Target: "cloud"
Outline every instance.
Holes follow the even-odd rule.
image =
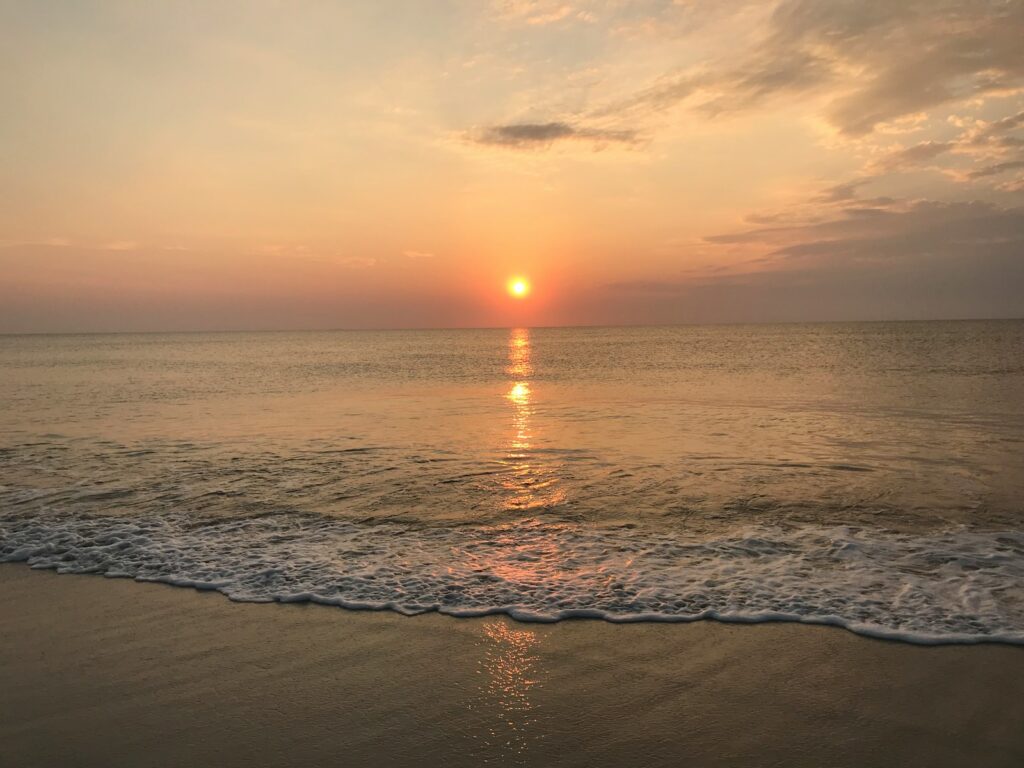
[[[413,250],[406,250],[401,253],[407,258],[415,260],[430,259],[435,257],[435,253]]]
[[[594,17],[590,12],[573,4],[548,0],[502,0],[493,4],[499,18],[525,23],[532,26],[543,26],[555,23],[571,17],[583,21],[593,21]]]
[[[548,122],[546,123],[522,123],[491,126],[478,131],[469,138],[476,143],[514,148],[544,148],[558,141],[584,141],[599,146],[609,143],[632,144],[638,141],[637,132],[629,130],[614,130],[574,126],[565,122]]]
[[[351,256],[340,256],[332,258],[314,258],[310,260],[331,264],[330,263],[355,269],[370,269],[376,267],[379,263],[377,258],[373,257]]]
[[[858,188],[868,182],[868,179],[859,179],[835,185],[825,189],[814,198],[815,202],[828,203],[836,203],[843,202],[854,199],[857,195]]]
[[[825,117],[844,134],[858,136],[872,132],[877,126],[945,104],[960,102],[980,96],[1011,92],[1024,84],[1024,3],[1019,0],[781,0],[763,28],[748,37],[755,42],[724,59],[708,60],[665,77],[630,96],[595,112],[600,115],[643,110],[661,110],[685,101],[694,109],[711,116],[753,109],[771,98],[813,95],[823,97]]]
[[[103,244],[101,248],[105,250],[118,251],[127,251],[136,250],[140,247],[138,242],[129,240],[115,240]]]
[[[996,175],[1011,170],[1024,168],[1024,160],[1015,160],[995,164],[975,170],[967,174],[968,178],[975,179]]]
[[[1024,252],[1024,208],[1003,208],[984,201],[954,202],[919,200],[902,202],[902,207],[885,208],[854,206],[844,208],[833,218],[810,224],[761,228],[707,237],[707,242],[721,244],[742,244],[761,248],[763,262],[781,270],[796,262],[821,268],[844,265],[919,260],[924,267],[934,260],[945,260],[966,266],[976,263],[980,257],[997,254],[1024,265],[1019,255]]]
[[[982,120],[974,120],[968,129],[958,138],[959,146],[977,149],[1011,150],[1024,147],[1024,138],[1008,135],[1019,130],[1024,130],[1024,111],[990,122]]]
[[[754,224],[761,225],[775,225],[805,223],[812,223],[820,219],[818,215],[808,214],[798,210],[796,211],[779,211],[768,213],[752,213],[745,216],[744,221]]]
[[[787,46],[819,51],[829,61],[835,87],[840,91],[827,111],[829,119],[844,133],[855,135],[870,133],[878,124],[944,104],[1019,85],[1024,73],[1024,46],[1019,45],[1024,29],[1024,3],[999,0],[910,0],[903,2],[854,2],[850,0],[822,3],[811,0],[791,0],[780,5],[775,17],[776,33],[768,45],[769,56],[785,56]],[[853,87],[843,92],[845,78],[851,79]]]
[[[14,248],[40,246],[46,246],[54,248],[61,248],[82,247],[97,251],[112,251],[116,252],[141,250],[143,246],[139,242],[132,240],[115,240],[98,243],[75,242],[68,238],[60,237],[55,237],[38,240],[9,242],[0,242],[0,248]]]
[[[894,171],[916,166],[929,161],[949,151],[957,146],[956,142],[927,141],[892,152],[880,161],[876,163],[874,167],[881,171]]]
[[[961,182],[979,180],[990,174],[969,175],[970,166],[993,167],[1022,159],[1015,154],[1024,148],[1024,111],[987,121],[968,116],[959,124],[934,111],[943,108],[992,115],[993,99],[1024,91],[1024,0],[778,0],[768,5],[690,0],[684,3],[622,3],[601,12],[609,23],[649,24],[668,39],[700,33],[710,44],[690,46],[696,55],[649,81],[605,79],[609,95],[604,101],[566,109],[564,101],[552,100],[551,121],[509,122],[469,132],[472,142],[517,149],[543,149],[560,142],[587,142],[595,147],[635,144],[665,123],[664,111],[681,108],[692,118],[716,119],[798,100],[848,138],[860,139],[877,132],[874,159],[862,168],[864,180],[927,166]],[[511,0],[503,5],[507,17],[520,19],[560,14],[571,5],[555,0]],[[878,145],[894,136],[898,125],[902,134],[929,132],[910,144],[880,154]],[[1019,96],[995,107],[1020,109]],[[959,137],[948,136],[951,123],[961,128]]]
[[[1024,193],[1024,174],[1014,179],[999,185],[998,189],[1004,192],[1013,194],[1020,193]]]
[[[546,13],[540,13],[526,17],[526,23],[533,25],[544,25],[553,23],[561,20],[572,14],[572,8],[566,4],[554,10]]]
[[[762,228],[706,238],[711,243],[729,244],[747,255],[730,272],[622,281],[604,286],[612,302],[635,308],[636,313],[669,321],[696,320],[751,321],[891,318],[1020,317],[1024,312],[1024,258],[1024,207],[1006,208],[980,201],[951,203],[919,199],[863,215],[863,209],[843,209],[827,220],[801,225]]]
[[[954,139],[943,141],[926,141],[894,150],[872,164],[866,169],[869,174],[881,174],[911,170],[930,164],[944,170],[951,176],[961,181],[975,180],[995,175],[1024,166],[1024,138],[1011,135],[1014,131],[1024,129],[1024,112],[989,123],[978,120]],[[967,158],[970,162],[980,163],[981,167],[965,172],[957,168],[942,167],[941,163],[932,163],[948,155],[954,155],[960,159]]]

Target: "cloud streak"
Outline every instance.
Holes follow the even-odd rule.
[[[598,148],[607,144],[636,144],[639,140],[638,134],[631,130],[615,130],[575,126],[565,122],[554,121],[543,123],[516,123],[486,127],[471,134],[470,139],[476,143],[517,149],[529,149],[546,148],[557,142],[571,141],[588,143]]]
[[[691,314],[697,319],[756,320],[852,319],[864,316],[864,307],[871,307],[873,317],[894,318],[1019,317],[1024,310],[1020,286],[1024,284],[1024,207],[1005,208],[979,201],[956,203],[923,200],[903,201],[865,216],[856,209],[843,209],[830,219],[812,223],[760,228],[706,238],[711,243],[745,250],[747,257],[728,273],[707,273],[700,276],[619,281],[605,286],[612,299],[667,318],[684,319]]]

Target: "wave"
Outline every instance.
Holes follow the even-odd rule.
[[[922,534],[889,533],[865,528],[809,526],[786,528],[756,525],[701,539],[674,532],[526,520],[495,526],[422,527],[385,523],[372,524],[284,513],[245,518],[201,520],[183,513],[137,518],[51,514],[0,518],[0,562],[23,562],[64,573],[92,573],[216,590],[239,602],[312,602],[358,609],[387,609],[409,615],[435,611],[459,617],[503,613],[522,621],[552,622],[580,616],[617,622],[721,620],[739,622],[787,621],[841,626],[858,634],[922,644],[994,642],[1024,644],[1024,534],[1014,531],[976,531],[960,528]]]

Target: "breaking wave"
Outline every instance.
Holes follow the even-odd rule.
[[[795,528],[750,526],[713,537],[692,539],[674,532],[528,520],[493,526],[420,527],[390,523],[370,524],[293,513],[200,522],[184,513],[142,518],[53,514],[0,518],[0,561],[20,562],[65,573],[92,573],[215,590],[237,601],[315,602],[357,609],[389,609],[408,615],[434,611],[460,617],[504,613],[518,620],[550,622],[573,617],[594,617],[616,622],[717,620],[742,622],[785,621],[837,625],[859,634],[925,644],[993,642],[1024,644],[1024,533],[957,529],[921,534],[889,533],[865,528],[810,526]]]

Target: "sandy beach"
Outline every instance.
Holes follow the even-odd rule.
[[[28,766],[555,765],[1018,766],[1024,763],[1024,648],[996,645],[924,647],[862,638],[840,629],[794,625],[654,624],[616,625],[590,620],[547,625],[515,623],[503,617],[463,620],[434,615],[409,618],[389,613],[355,612],[313,605],[239,604],[214,593],[91,576],[66,576],[7,564],[0,569],[0,737],[4,765]]]

